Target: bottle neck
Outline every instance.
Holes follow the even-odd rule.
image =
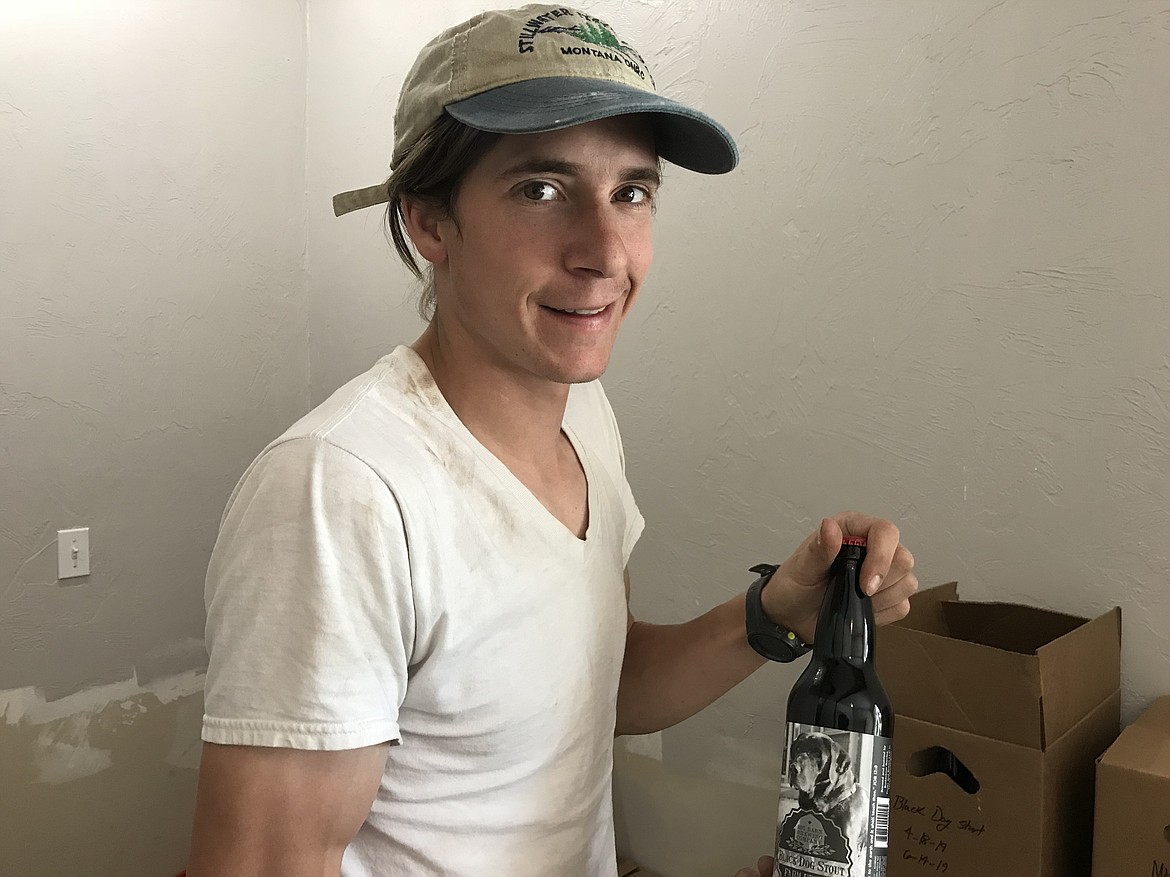
[[[825,661],[843,661],[853,664],[871,664],[874,659],[876,634],[871,599],[862,592],[860,584],[860,570],[864,557],[864,548],[845,544],[832,566],[824,599],[818,620],[813,648],[814,659]]]

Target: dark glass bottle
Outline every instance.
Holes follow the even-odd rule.
[[[876,627],[870,598],[861,589],[860,570],[865,557],[865,538],[847,537],[832,567],[818,620],[811,660],[792,690],[788,702],[788,721],[887,737],[892,736],[894,717],[889,698],[876,673],[875,656]]]
[[[834,874],[843,877],[885,877],[888,836],[890,758],[894,713],[875,669],[876,627],[870,598],[861,589],[860,570],[865,557],[865,539],[847,536],[832,567],[818,622],[810,662],[793,687],[788,700],[787,729],[777,840],[775,877]]]

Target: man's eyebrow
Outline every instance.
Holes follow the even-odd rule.
[[[499,174],[500,179],[528,175],[554,174],[564,176],[580,176],[580,167],[576,163],[556,159],[540,157],[531,157],[520,161],[508,167]]]
[[[622,179],[634,182],[650,183],[655,187],[661,186],[661,175],[658,169],[652,166],[636,166],[624,169],[621,176]]]
[[[498,175],[501,180],[521,176],[550,174],[571,177],[581,176],[581,166],[573,162],[550,158],[532,157],[509,166]],[[661,184],[661,176],[656,166],[639,166],[626,167],[620,174],[620,179],[633,182],[647,183],[656,187]]]

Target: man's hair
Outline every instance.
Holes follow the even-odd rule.
[[[429,265],[420,268],[405,230],[402,203],[405,198],[456,222],[455,203],[459,188],[468,171],[495,145],[500,135],[471,128],[445,113],[430,126],[404,156],[387,181],[389,200],[386,223],[396,251],[406,266],[423,285],[417,305],[420,316],[427,322],[434,317],[436,302],[433,268]]]

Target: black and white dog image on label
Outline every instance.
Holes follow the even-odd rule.
[[[855,855],[868,845],[868,793],[857,782],[857,775],[849,754],[829,736],[818,732],[803,732],[791,744],[788,783],[799,792],[799,805],[802,809],[818,811],[835,823],[850,842]]]

